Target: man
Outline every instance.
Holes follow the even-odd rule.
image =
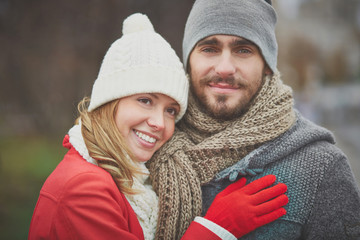
[[[285,207],[287,214],[278,220],[257,229],[241,238],[246,239],[360,239],[360,194],[346,156],[336,146],[331,132],[310,122],[294,109],[291,89],[282,83],[277,67],[277,56],[278,50],[275,34],[276,14],[269,0],[196,0],[186,23],[183,44],[183,62],[190,77],[191,89],[187,114],[177,125],[176,131],[171,141],[164,145],[149,163],[153,184],[159,196],[160,208],[157,237],[167,239],[179,238],[196,215],[205,214],[216,194],[222,190],[232,182],[244,176],[251,182],[267,174],[275,174],[278,181],[285,183],[288,187],[289,204]]]

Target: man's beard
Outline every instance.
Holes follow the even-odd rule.
[[[222,94],[215,97],[216,103],[212,105],[208,97],[204,94],[197,95],[191,80],[190,82],[190,89],[192,92],[195,99],[199,105],[201,111],[212,117],[216,119],[225,121],[234,119],[243,116],[248,110],[257,94],[261,88],[261,86],[258,90],[252,97],[250,101],[239,101],[234,107],[230,107],[226,104],[228,97],[226,94]],[[247,85],[242,84],[240,80],[236,80],[233,76],[225,79],[217,77],[207,77],[199,80],[200,88],[203,88],[211,82],[214,83],[224,82],[232,86],[235,86],[239,88],[247,88]]]

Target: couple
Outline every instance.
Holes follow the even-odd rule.
[[[156,33],[146,16],[137,13],[124,20],[123,36],[112,45],[105,56],[89,102],[85,98],[79,105],[80,118],[65,138],[64,146],[70,149],[63,160],[45,182],[35,209],[28,239],[279,239],[350,239],[359,237],[360,213],[360,195],[346,157],[334,144],[334,139],[330,132],[304,119],[293,107],[291,89],[282,83],[277,68],[277,44],[275,36],[276,14],[270,2],[263,0],[235,0],[221,1],[197,0],[194,5],[187,20],[183,42],[183,62],[190,79],[190,94],[186,76],[179,59],[166,41]]]

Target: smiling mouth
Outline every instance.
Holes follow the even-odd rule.
[[[239,89],[237,86],[235,86],[225,83],[219,82],[221,83],[210,83],[208,86],[216,93],[223,94],[227,94],[235,92]]]
[[[141,139],[147,142],[151,143],[155,143],[157,141],[156,139],[145,134],[137,131],[135,130],[134,129],[135,134]]]
[[[227,83],[221,82],[217,82],[219,83],[210,83],[209,86],[212,87],[227,89],[237,89],[238,87]]]

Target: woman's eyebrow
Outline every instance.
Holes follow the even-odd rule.
[[[148,94],[157,99],[160,98],[154,93],[148,93]]]

